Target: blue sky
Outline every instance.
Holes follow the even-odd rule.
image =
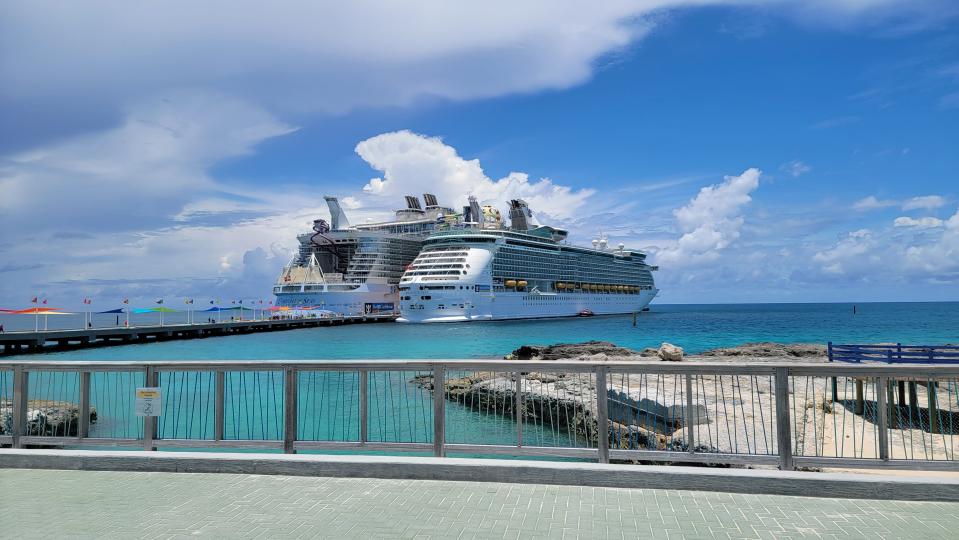
[[[511,196],[527,197],[542,220],[571,228],[575,241],[587,242],[599,233],[645,251],[658,263],[662,302],[959,300],[959,9],[947,2],[878,0],[822,2],[707,2],[706,7],[666,0],[606,5],[486,3],[457,8],[423,2],[412,8],[285,6],[270,11],[238,2],[226,19],[215,8],[176,4],[154,14],[105,3],[46,17],[31,2],[0,7],[0,112],[0,305],[18,308],[39,294],[68,307],[91,295],[108,303],[124,297],[263,297],[295,244],[294,236],[315,217],[326,217],[322,194],[339,195],[356,221],[383,217],[408,193],[437,192],[446,203],[460,205],[469,192],[501,206]]]

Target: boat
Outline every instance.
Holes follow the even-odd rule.
[[[398,284],[405,269],[419,253],[423,242],[430,233],[457,224],[459,216],[450,208],[439,205],[434,194],[424,194],[425,209],[416,196],[406,196],[406,207],[395,211],[395,217],[392,221],[351,225],[337,198],[332,196],[324,197],[330,211],[330,223],[323,219],[314,220],[312,230],[298,236],[299,250],[282,271],[273,288],[276,306],[302,310],[325,311],[341,315],[398,315]]]
[[[590,317],[594,315],[594,314],[591,310],[587,309],[584,309],[580,311],[578,315],[581,317]]]
[[[648,306],[658,292],[652,274],[658,267],[647,264],[645,252],[627,249],[622,244],[612,249],[605,237],[594,239],[591,246],[576,246],[567,241],[568,231],[537,223],[525,200],[510,200],[509,227],[497,218],[490,219],[490,207],[480,208],[475,198],[470,197],[470,206],[464,209],[464,220],[459,226],[435,231],[424,241],[422,250],[399,280],[400,322],[418,323],[480,321],[578,316],[586,312],[597,315],[639,312]]]

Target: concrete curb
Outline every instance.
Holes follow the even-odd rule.
[[[353,455],[220,453],[196,452],[155,453],[139,452],[71,450],[30,450],[2,449],[0,453],[0,468],[156,472],[259,474],[270,475],[425,480],[567,485],[642,489],[666,489],[739,493],[882,500],[959,502],[959,480],[846,473],[829,473],[667,466],[654,466],[512,460]]]

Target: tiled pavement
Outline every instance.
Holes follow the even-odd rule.
[[[0,538],[166,538],[175,537],[310,538],[574,538],[856,538],[956,538],[959,534],[959,503],[877,501],[607,488],[455,482],[205,474],[23,470],[0,470]]]

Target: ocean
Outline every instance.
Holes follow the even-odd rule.
[[[959,343],[959,302],[930,303],[858,303],[840,303],[818,304],[775,304],[653,305],[650,311],[639,314],[634,328],[631,315],[539,320],[423,325],[385,324],[351,325],[70,351],[30,356],[15,356],[17,360],[35,359],[134,360],[324,359],[500,358],[522,345],[603,340],[634,349],[659,346],[663,341],[682,346],[689,353],[759,341],[790,343],[853,343],[898,342],[914,344]],[[34,329],[34,316],[0,316],[7,330]],[[83,316],[49,316],[48,328],[82,327]],[[116,325],[116,315],[94,315],[95,326]],[[156,324],[157,314],[135,315],[132,324]],[[184,320],[185,314],[173,313],[164,315],[165,324]],[[202,321],[210,314],[199,312],[194,316]]]
[[[657,346],[664,341],[682,346],[691,353],[749,342],[898,342],[914,344],[959,343],[959,302],[942,303],[867,303],[845,304],[653,305],[651,311],[640,314],[634,327],[631,315],[549,320],[428,325],[362,324],[100,348],[8,357],[11,361],[77,360],[398,359],[501,358],[521,345],[602,340],[635,349]],[[427,389],[415,382],[419,372],[379,372],[370,374],[370,440],[397,442],[430,442],[432,435],[432,397]],[[298,436],[303,440],[354,441],[358,436],[358,375],[354,372],[304,372],[299,374]],[[229,439],[278,439],[282,437],[283,400],[282,371],[227,373],[226,380],[225,438]],[[161,373],[160,385],[165,396],[158,426],[161,439],[211,439],[213,435],[213,371]],[[91,428],[91,437],[142,438],[142,421],[133,414],[133,390],[144,384],[143,373],[93,373],[89,396],[99,418]],[[513,444],[516,425],[499,413],[451,404],[448,408],[447,438],[451,442]],[[77,403],[80,396],[77,372],[39,372],[31,376],[29,398]],[[567,426],[540,421],[524,427],[525,443],[537,446],[584,446],[590,443]],[[34,317],[6,315],[0,320],[7,330],[34,329]],[[46,321],[50,329],[83,326],[83,317],[64,315]],[[12,395],[12,375],[0,371],[0,398]],[[95,326],[116,325],[116,315],[94,316]],[[134,316],[133,324],[152,324],[156,314]],[[180,322],[185,314],[165,314],[165,323]]]

